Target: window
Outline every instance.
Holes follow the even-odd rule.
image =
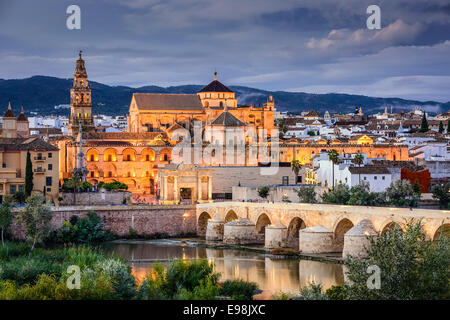
[[[49,171],[52,170],[52,164],[48,164],[48,169]]]
[[[42,158],[42,153],[39,152],[37,155],[38,160],[41,160]]]
[[[382,180],[385,180],[385,176],[382,176]]]
[[[13,194],[16,192],[16,185],[10,185],[10,193]]]
[[[46,177],[46,186],[52,186],[52,177]]]
[[[377,176],[374,176],[374,180],[377,180]]]
[[[23,185],[19,185],[18,188],[19,192],[24,192],[24,186]]]
[[[48,153],[48,158],[52,158],[52,153]]]
[[[364,176],[364,180],[367,180],[367,177]]]
[[[282,179],[282,184],[285,185],[289,185],[289,176],[283,176]]]
[[[145,161],[150,161],[150,158],[148,154],[147,154],[145,159],[147,160]]]
[[[126,155],[126,161],[131,161],[131,157],[128,153],[128,155]]]
[[[49,188],[51,187],[47,188],[47,192],[51,192],[51,188]]]

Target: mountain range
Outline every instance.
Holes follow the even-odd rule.
[[[362,107],[365,114],[370,114],[382,111],[385,107],[392,108],[396,111],[402,110],[406,111],[416,108],[424,109],[431,113],[441,113],[450,109],[450,102],[444,103],[433,101],[419,101],[396,98],[381,98],[358,95],[333,93],[323,94],[316,94],[300,92],[270,91],[241,86],[229,86],[236,94],[239,104],[248,104],[258,105],[264,103],[269,95],[273,95],[277,110],[297,113],[307,110],[315,110],[321,113],[327,110],[333,113],[345,113],[354,111],[356,107]],[[35,76],[24,79],[0,79],[0,106],[5,109],[10,98],[15,113],[19,112],[22,103],[26,112],[35,112],[41,115],[60,114],[68,114],[68,110],[63,108],[55,109],[56,105],[70,104],[70,88],[72,84],[72,79],[66,79],[44,76]],[[187,85],[164,87],[150,85],[137,88],[122,86],[111,86],[96,82],[90,81],[92,92],[93,114],[122,115],[127,114],[132,95],[137,92],[160,93],[195,93],[202,89],[205,85]]]

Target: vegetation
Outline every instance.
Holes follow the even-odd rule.
[[[305,203],[317,203],[315,187],[313,186],[308,186],[304,187],[300,187],[297,192],[300,202]]]
[[[33,189],[33,170],[32,166],[31,155],[29,151],[27,151],[26,163],[25,174],[25,190],[26,196],[30,196]]]
[[[338,161],[338,156],[339,156],[338,152],[334,149],[333,149],[328,152],[329,160],[332,161],[332,186],[333,190],[335,187],[334,170],[334,163],[335,165]]]
[[[21,191],[17,191],[19,192],[14,193],[13,198],[16,203],[21,204],[25,203],[27,197],[25,192]]]
[[[29,254],[31,256],[36,244],[42,242],[46,238],[49,233],[50,229],[50,225],[52,217],[52,212],[48,206],[44,203],[45,201],[44,197],[38,194],[35,194],[27,199],[27,205],[24,210],[21,211],[18,219],[19,223],[23,223],[25,227],[25,235],[27,240],[31,241],[32,245]]]
[[[384,193],[370,192],[370,188],[368,183],[364,181],[357,185],[350,188],[345,184],[339,183],[334,190],[330,189],[322,194],[322,203],[333,204],[355,205],[364,206],[382,206],[411,207],[416,207],[421,194],[414,190],[410,182],[405,180],[398,180],[390,185]]]
[[[0,207],[0,222],[1,236],[2,246],[5,246],[4,238],[4,234],[5,232],[10,226],[12,222],[13,218],[13,216],[11,212],[12,207],[11,198],[9,197],[5,197]]]
[[[444,126],[442,121],[440,121],[439,126],[439,130],[438,128],[439,133],[442,133],[440,134],[444,133]]]
[[[423,113],[421,125],[421,127],[419,131],[420,132],[425,132],[429,131],[429,129],[428,122],[426,118],[426,114],[424,111]]]
[[[216,299],[220,296],[228,296],[234,299],[251,299],[254,292],[257,288],[257,284],[245,282],[241,280],[227,281],[220,285],[218,281],[220,274],[213,272],[213,265],[204,260],[196,260],[191,262],[180,260],[174,260],[165,270],[161,264],[155,264],[153,269],[147,276],[140,287],[137,294],[138,299],[151,300],[173,299],[182,300],[212,300]]]
[[[439,200],[439,203],[441,208],[450,208],[450,183],[448,183],[444,185],[434,185],[432,188],[432,197],[435,199]]]
[[[280,255],[293,256],[297,256],[298,254],[298,250],[293,249],[289,248],[275,248],[270,251],[270,254],[275,255]]]
[[[70,179],[64,179],[63,186],[62,184],[62,189],[66,191],[74,191],[78,192],[82,191],[86,191],[92,188],[93,186],[92,184],[86,181],[83,182],[79,177],[75,176]]]
[[[134,297],[136,285],[134,278],[131,274],[131,268],[123,261],[117,258],[105,256],[94,249],[83,247],[62,248],[50,250],[36,249],[31,257],[27,256],[28,247],[22,243],[9,243],[7,247],[0,250],[0,267],[2,271],[0,275],[0,300],[6,299],[21,300],[78,299],[130,299]],[[81,273],[80,289],[70,290],[67,285],[67,281],[70,276],[67,272],[67,268],[72,265],[79,266]]]
[[[100,217],[93,211],[89,211],[86,218],[80,218],[77,216],[72,216],[69,221],[65,221],[61,227],[51,232],[49,237],[45,240],[48,242],[63,243],[95,243],[112,240],[116,237],[112,232],[104,229],[104,224]]]
[[[436,241],[427,241],[421,222],[411,222],[406,223],[406,229],[403,233],[401,228],[397,226],[386,232],[370,239],[370,245],[367,251],[368,259],[358,259],[350,257],[345,261],[346,271],[348,281],[344,285],[334,286],[323,293],[320,286],[313,283],[309,286],[301,289],[301,293],[306,299],[321,300],[326,299],[341,300],[345,299],[370,300],[414,300],[423,299],[427,300],[436,299],[448,299],[450,291],[450,275],[448,267],[450,263],[450,245],[448,235]],[[376,266],[380,268],[380,287],[371,289],[367,285],[369,278],[373,273],[367,272],[369,266]]]
[[[112,190],[126,190],[128,189],[128,185],[125,184],[117,181],[113,181],[115,182],[107,183],[101,182],[98,184],[98,188],[103,188],[109,191]]]
[[[292,171],[294,172],[295,176],[295,183],[298,183],[298,175],[300,170],[302,166],[301,162],[298,160],[292,160],[290,166],[291,164]]]
[[[418,202],[418,198],[414,191],[410,182],[406,180],[397,180],[390,185],[386,190],[386,196],[387,202],[391,205],[399,207],[416,207]]]
[[[258,194],[261,198],[266,199],[268,197],[269,193],[270,190],[268,186],[263,186],[258,189]]]
[[[356,154],[354,158],[352,160],[353,163],[359,166],[361,166],[363,164],[364,160],[364,158],[362,154]],[[359,184],[361,181],[361,174],[360,173],[358,174]]]

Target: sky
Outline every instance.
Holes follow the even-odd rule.
[[[0,79],[15,79],[38,75],[72,78],[79,49],[83,50],[89,79],[110,85],[123,85],[137,87],[147,85],[172,86],[187,84],[207,84],[212,80],[214,71],[218,72],[219,80],[228,85],[239,85],[274,91],[278,90],[314,93],[346,93],[382,97],[396,97],[426,101],[430,100],[444,102],[450,101],[450,0],[390,0],[386,1],[344,0],[98,0],[43,0],[35,1],[13,0],[0,0]],[[81,10],[81,30],[69,30],[66,26],[67,6],[77,4]],[[381,30],[369,30],[366,25],[368,5],[377,4],[381,11]]]

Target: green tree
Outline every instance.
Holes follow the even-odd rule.
[[[406,300],[429,299],[448,299],[450,291],[450,275],[448,268],[450,261],[450,245],[448,237],[438,241],[428,241],[426,237],[420,222],[415,223],[407,222],[405,233],[398,226],[384,233],[370,239],[370,245],[367,250],[368,259],[357,259],[350,257],[345,261],[346,273],[348,281],[345,286],[345,295],[347,299],[382,300]],[[368,278],[373,273],[367,273],[368,267],[374,265],[380,268],[381,284],[380,289],[369,289],[367,285]]]
[[[261,198],[266,199],[268,197],[269,193],[270,190],[268,186],[263,186],[258,189],[258,194]]]
[[[323,203],[336,204],[347,204],[350,198],[350,192],[349,187],[345,184],[339,183],[334,189],[330,189],[322,194],[322,199]]]
[[[363,182],[355,186],[351,187],[349,193],[351,194],[347,203],[348,205],[369,206],[382,206],[385,204],[384,195],[383,193],[370,192],[370,187],[368,182]]]
[[[13,218],[12,211],[11,213],[12,205],[12,199],[9,197],[5,197],[0,207],[0,220],[1,236],[2,246],[5,246],[4,239],[4,233],[10,226],[12,222]]]
[[[359,166],[361,166],[363,164],[364,160],[364,158],[362,154],[356,154],[354,158],[352,160],[353,163]],[[360,176],[360,172],[359,175],[359,184],[361,181]]]
[[[428,123],[426,118],[426,114],[424,111],[423,113],[421,125],[421,127],[419,131],[420,132],[425,132],[429,131]]]
[[[448,119],[447,126],[447,133],[450,133],[450,119]]]
[[[31,159],[31,155],[29,151],[27,151],[25,175],[25,192],[27,196],[30,196],[33,189],[33,171]]]
[[[394,206],[401,207],[408,207],[408,206],[412,207],[417,206],[418,199],[416,194],[414,192],[412,186],[410,182],[406,180],[397,180],[390,185],[386,190],[386,196],[388,203]]]
[[[448,183],[444,185],[434,185],[432,188],[432,196],[434,199],[438,199],[440,204],[441,208],[445,208],[443,209],[449,208],[450,202],[450,192],[449,194],[450,188],[450,183]]]
[[[439,126],[439,133],[442,133],[440,134],[444,133],[444,128],[443,123],[444,122],[440,121]]]
[[[298,175],[300,170],[302,166],[301,162],[298,160],[292,160],[291,163],[291,168],[295,175],[295,183],[298,183]]]
[[[17,191],[19,192],[14,193],[13,198],[15,202],[21,204],[25,203],[26,197],[26,196],[25,192],[21,191]]]
[[[338,152],[334,149],[333,149],[328,152],[329,160],[332,161],[332,187],[334,190],[335,186],[334,171],[334,166],[338,161],[338,156],[339,156]]]
[[[300,187],[297,192],[300,202],[305,203],[317,203],[315,187],[313,186],[308,186],[304,187]]]
[[[421,186],[419,181],[417,178],[412,186],[413,191],[417,198],[420,199],[421,195],[422,186]]]
[[[21,211],[19,215],[19,222],[24,224],[25,228],[25,236],[32,244],[29,254],[31,256],[36,244],[42,242],[48,235],[50,231],[51,226],[52,212],[49,206],[44,203],[45,200],[43,196],[39,194],[35,194],[27,199],[27,205],[24,210]]]

